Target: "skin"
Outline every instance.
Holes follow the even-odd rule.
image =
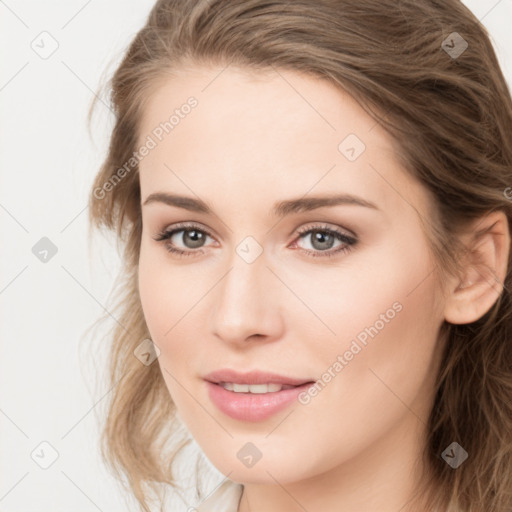
[[[143,229],[139,268],[140,297],[151,338],[161,351],[158,363],[179,415],[212,463],[232,480],[245,484],[239,512],[307,510],[385,512],[407,511],[421,466],[421,456],[441,349],[438,332],[444,318],[459,324],[481,316],[494,302],[500,290],[472,275],[474,284],[459,291],[459,280],[448,281],[444,290],[433,276],[434,263],[417,212],[429,220],[430,199],[426,191],[399,167],[389,136],[348,94],[319,79],[291,71],[252,72],[247,69],[191,66],[159,82],[149,97],[140,126],[140,142],[192,95],[199,103],[140,163],[141,203],[154,193],[167,192],[204,200],[215,214],[200,213],[154,201],[142,206]],[[263,422],[251,423],[227,418],[209,399],[203,376],[216,369],[231,367],[240,371],[265,370],[299,378],[319,379],[362,331],[373,324],[398,301],[402,308],[306,406],[297,402]],[[345,204],[275,218],[271,210],[277,200],[348,193],[375,203],[377,209]],[[503,278],[509,242],[505,218],[497,214],[493,235],[481,243],[487,263]],[[163,230],[170,230],[177,222],[193,222],[208,233],[199,249],[179,232],[172,239],[176,248],[197,253],[180,258],[166,250],[166,242],[153,239]],[[315,244],[311,232],[300,237],[296,230],[321,224],[358,238],[350,251],[321,256],[346,244],[337,240],[329,250]],[[355,133],[367,149],[351,163],[337,148],[346,135]],[[250,265],[236,253],[236,247],[250,235],[264,250]],[[236,453],[251,441],[263,455],[250,469],[240,462]]]

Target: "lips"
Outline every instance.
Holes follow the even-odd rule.
[[[204,376],[203,379],[216,384],[221,383],[252,384],[267,384],[272,383],[291,386],[299,386],[314,381],[314,379],[308,378],[293,378],[275,373],[258,371],[256,370],[244,373],[238,372],[232,369],[222,369],[210,373]]]
[[[254,422],[263,421],[283,410],[298,400],[298,396],[314,384],[314,380],[307,378],[294,378],[273,373],[256,371],[242,373],[229,369],[224,369],[210,373],[204,377],[208,395],[212,403],[224,414],[236,420],[243,422]],[[223,387],[220,383],[247,384],[251,385],[266,384],[278,384],[291,387],[279,391],[257,394],[231,391]]]

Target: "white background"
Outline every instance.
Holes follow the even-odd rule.
[[[0,67],[1,134],[0,139],[0,227],[2,236],[0,286],[1,338],[0,367],[0,512],[67,511],[126,511],[125,495],[101,464],[98,451],[98,415],[109,389],[94,370],[106,357],[99,346],[94,345],[86,331],[103,312],[118,264],[115,245],[98,236],[90,247],[87,237],[87,194],[105,153],[112,121],[107,106],[99,105],[91,136],[87,133],[86,116],[94,93],[115,68],[129,42],[144,23],[154,0],[131,2],[116,0],[30,1],[0,0],[0,43],[3,49]],[[508,83],[512,85],[512,0],[468,0],[464,2],[488,28]],[[57,52],[43,60],[30,45],[45,30],[58,42]],[[57,254],[44,264],[31,251],[40,238],[47,237],[57,246]],[[31,456],[43,463],[51,457],[51,449],[39,443],[48,442],[60,455],[48,469],[42,469]],[[182,503],[171,510],[187,510]]]

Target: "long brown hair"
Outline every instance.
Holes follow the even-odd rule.
[[[107,155],[90,191],[90,225],[114,230],[123,248],[123,266],[116,305],[119,323],[112,328],[109,372],[112,389],[102,441],[102,455],[118,476],[125,475],[139,503],[148,512],[147,492],[160,484],[175,486],[171,465],[186,442],[175,420],[176,412],[157,364],[146,366],[133,356],[135,348],[149,336],[138,296],[137,271],[141,233],[140,191],[137,162],[131,159],[140,135],[139,123],[150,89],[168,73],[187,63],[233,65],[259,70],[271,67],[299,71],[327,80],[351,94],[390,134],[402,166],[423,184],[435,202],[428,233],[439,274],[458,271],[460,248],[456,237],[464,223],[497,209],[504,211],[511,224],[512,206],[505,192],[512,184],[512,99],[486,29],[459,0],[159,0],[151,11],[144,27],[138,32],[107,86],[111,88],[115,122]],[[493,307],[476,322],[466,325],[443,324],[440,335],[446,337],[425,453],[429,479],[423,493],[431,509],[445,510],[453,506],[464,512],[511,512],[512,503],[512,329],[511,276],[508,269],[503,290]],[[441,458],[442,452],[455,440],[470,456],[456,471]]]

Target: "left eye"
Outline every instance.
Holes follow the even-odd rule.
[[[340,253],[349,252],[353,245],[357,244],[357,239],[354,237],[332,228],[325,226],[314,226],[299,231],[299,239],[309,239],[314,250],[306,249],[302,249],[307,253],[314,257],[330,257]],[[335,249],[331,250],[336,240],[342,243]]]

